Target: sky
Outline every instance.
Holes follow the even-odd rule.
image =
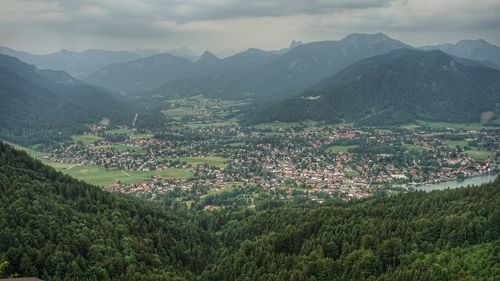
[[[220,55],[226,55],[252,47],[269,50],[287,47],[293,39],[308,42],[327,40],[339,40],[351,33],[371,33],[382,32],[393,38],[415,46],[442,43],[454,43],[462,39],[483,39],[500,46],[500,0],[293,0],[100,0],[0,0],[0,45],[39,54],[54,52],[60,49],[79,51],[92,48],[116,50],[156,49],[163,50],[186,46],[198,52],[209,50]]]

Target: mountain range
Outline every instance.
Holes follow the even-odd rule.
[[[482,39],[476,40],[462,40],[454,44],[445,44],[430,46],[425,46],[420,48],[427,50],[440,50],[444,52],[455,56],[473,60],[481,61],[493,67],[500,68],[500,48]]]
[[[158,94],[166,96],[185,96],[202,94],[209,97],[218,97],[236,99],[246,98],[265,99],[274,99],[291,96],[304,90],[346,66],[361,59],[380,54],[399,48],[410,48],[406,44],[390,38],[383,34],[352,34],[339,41],[324,41],[304,44],[293,42],[289,48],[279,51],[265,51],[253,48],[224,59],[218,59],[209,52],[205,52],[197,62],[174,60],[158,62],[148,58],[117,64],[112,64],[91,76],[87,81],[115,91],[139,92],[149,91],[153,94]]]
[[[457,43],[423,47],[418,49],[380,33],[372,34],[355,33],[337,41],[324,41],[308,43],[292,42],[289,47],[274,51],[268,51],[252,48],[226,58],[220,58],[208,51],[196,58],[189,48],[178,48],[179,56],[169,53],[156,54],[157,50],[143,50],[142,55],[155,54],[145,58],[136,53],[95,50],[80,52],[61,51],[50,55],[34,55],[0,47],[0,53],[8,53],[36,66],[39,76],[59,87],[77,87],[89,89],[93,83],[92,91],[103,93],[104,100],[114,96],[113,91],[125,97],[180,97],[200,95],[211,98],[240,99],[250,99],[252,116],[244,117],[245,121],[301,120],[308,119],[333,121],[343,119],[365,123],[404,122],[418,118],[433,120],[462,121],[493,120],[497,111],[495,92],[498,87],[498,82],[495,77],[500,61],[499,48],[483,40],[463,40]],[[41,68],[66,70],[70,73],[41,71]],[[424,68],[416,67],[419,62],[416,57],[428,62]],[[440,61],[454,63],[453,67],[436,64]],[[351,81],[346,78],[347,73],[353,77],[359,77],[359,81]],[[439,52],[423,52],[417,50],[442,50]],[[391,52],[399,49],[407,49],[401,52]],[[299,113],[291,114],[292,108]],[[374,58],[367,63],[362,60]],[[390,53],[390,56],[376,57]],[[470,102],[471,107],[463,107]],[[77,77],[84,77],[83,82]]]
[[[420,119],[435,121],[464,122],[478,122],[483,118],[493,119],[498,112],[497,106],[500,102],[500,70],[486,67],[479,63],[453,57],[440,51],[423,51],[412,49],[399,49],[386,54],[365,59],[346,67],[337,74],[324,80],[302,94],[250,113],[248,119],[255,122],[316,120],[341,121],[353,121],[362,124],[378,125],[383,124],[404,123]]]
[[[7,48],[0,47],[0,54],[2,54],[16,57],[26,63],[35,65],[38,69],[43,69],[60,70],[68,72],[70,75],[79,79],[86,79],[89,75],[110,64],[113,63],[123,62],[141,58],[142,57],[132,52],[120,51],[113,51],[94,49],[86,50],[82,52],[76,52],[65,50],[61,50],[54,53],[42,55],[36,55]]]
[[[105,117],[119,119],[127,114],[131,114],[129,105],[116,98],[113,93],[81,81],[62,71],[42,70],[22,62],[18,59],[10,56],[0,55],[0,100],[0,137],[11,138],[17,136],[22,138],[35,132],[57,128],[67,128],[98,121]]]

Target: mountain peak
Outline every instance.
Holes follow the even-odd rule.
[[[480,47],[478,46],[484,47],[482,46],[492,47],[496,47],[496,46],[483,39],[478,39],[474,40],[462,40],[456,43],[458,44],[455,45],[459,46],[462,45],[475,46]]]
[[[207,50],[206,49],[198,60],[198,62],[207,63],[213,63],[219,61],[219,58],[212,53]]]
[[[290,43],[289,48],[290,49],[294,48],[303,44],[301,41],[298,41],[294,40]]]
[[[368,40],[386,40],[391,39],[391,38],[384,34],[385,33],[377,33],[372,34],[358,33],[353,33],[348,35],[343,39],[340,41]]]

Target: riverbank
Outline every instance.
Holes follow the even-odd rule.
[[[495,180],[498,174],[493,174],[491,175],[483,175],[467,178],[462,181],[453,180],[445,181],[437,183],[429,184],[425,184],[413,187],[415,191],[416,190],[430,191],[435,190],[452,189],[470,185],[479,185],[485,183],[491,182],[491,181]]]

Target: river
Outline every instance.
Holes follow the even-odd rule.
[[[431,191],[434,190],[441,190],[449,188],[452,189],[464,186],[471,185],[479,185],[483,183],[487,183],[492,181],[499,175],[497,174],[493,175],[487,175],[477,176],[464,179],[466,180],[460,181],[453,180],[432,184],[428,184],[420,186],[415,187],[415,190]]]

